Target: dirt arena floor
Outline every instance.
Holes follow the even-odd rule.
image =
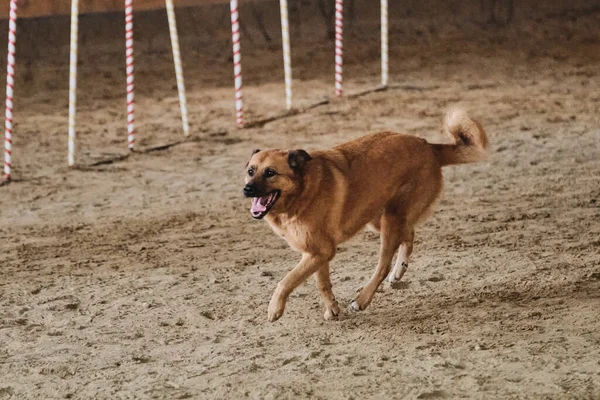
[[[390,28],[391,82],[405,87],[341,100],[252,129],[237,130],[234,123],[229,15],[227,5],[179,12],[192,132],[191,139],[162,150],[136,154],[115,163],[93,164],[126,154],[122,15],[82,17],[77,152],[78,170],[66,169],[68,18],[22,22],[19,26],[14,141],[14,182],[0,188],[0,399],[257,398],[360,399],[364,398],[599,399],[600,390],[600,10],[579,2],[563,7],[531,2],[518,3],[513,21],[505,26],[500,10],[495,23],[474,4],[470,9],[452,1],[440,6],[414,1],[392,6]],[[418,231],[411,267],[398,290],[383,285],[369,309],[359,314],[348,314],[346,307],[375,268],[379,238],[368,232],[341,246],[331,268],[334,291],[344,308],[338,322],[324,322],[321,300],[312,279],[292,294],[282,320],[267,323],[267,304],[277,282],[300,258],[262,222],[250,219],[248,202],[241,197],[244,167],[252,148],[282,147],[325,148],[376,130],[391,129],[442,142],[440,117],[447,108],[459,103],[486,125],[493,148],[489,162],[445,169],[446,190],[436,212]],[[183,140],[165,16],[159,12],[136,15],[137,144],[140,150]],[[248,6],[241,8],[245,29],[242,45],[247,121],[282,113],[284,99],[277,3],[260,5],[272,42],[265,42]],[[333,89],[333,50],[315,5],[305,5],[300,23],[293,21],[294,102],[302,107],[331,97]],[[371,3],[357,3],[355,24],[347,30],[345,79],[347,95],[377,86],[379,78],[378,9]]]

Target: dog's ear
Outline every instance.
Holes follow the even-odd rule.
[[[295,171],[301,170],[305,163],[313,159],[305,150],[299,149],[297,150],[293,150],[289,151],[288,156],[288,164],[291,169]]]
[[[252,151],[251,157],[255,154],[261,151],[259,150],[261,149],[256,149]],[[250,160],[249,159],[245,166],[246,167],[248,167],[249,163]]]

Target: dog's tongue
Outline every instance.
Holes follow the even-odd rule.
[[[270,196],[263,196],[265,197],[253,198],[252,201],[251,212],[254,213],[261,213],[265,211],[266,211],[268,202]]]

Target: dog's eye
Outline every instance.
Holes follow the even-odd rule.
[[[268,178],[272,177],[276,175],[276,171],[275,171],[271,169],[266,169],[264,173],[264,177]]]
[[[247,171],[247,172],[250,177],[252,177],[254,174],[254,168],[253,170],[252,168]]]

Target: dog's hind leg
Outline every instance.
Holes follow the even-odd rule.
[[[397,259],[394,267],[388,277],[389,284],[394,284],[398,282],[402,278],[406,271],[408,267],[409,259],[413,249],[414,235],[414,230],[410,230],[410,234],[406,238],[400,245]]]
[[[377,289],[386,277],[390,271],[394,254],[400,245],[407,240],[409,233],[404,231],[404,227],[403,218],[392,213],[386,212],[381,219],[381,245],[380,258],[376,269],[370,280],[361,290],[359,294],[349,307],[353,311],[360,311],[365,309],[370,303]]]
[[[330,320],[334,319],[339,315],[340,309],[334,295],[332,290],[332,286],[330,278],[330,274],[329,263],[328,263],[322,267],[314,274],[317,286],[320,292],[322,297],[325,304],[326,309],[324,315],[325,320]]]

